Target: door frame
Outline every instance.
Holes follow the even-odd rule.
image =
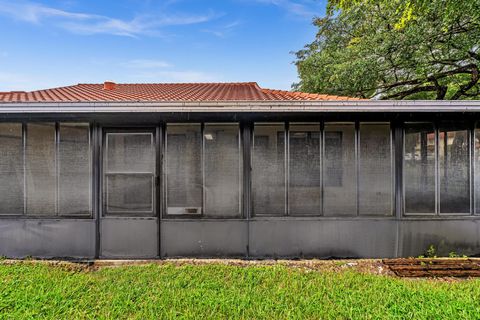
[[[98,136],[99,144],[97,161],[98,181],[97,195],[98,199],[97,226],[97,239],[96,258],[106,257],[102,251],[102,222],[109,220],[127,221],[144,220],[155,222],[156,226],[156,236],[154,240],[157,248],[154,256],[139,256],[139,258],[151,258],[153,259],[161,257],[161,245],[160,224],[162,203],[161,202],[161,193],[163,189],[161,176],[162,174],[161,144],[162,138],[160,125],[99,125],[98,130]],[[105,200],[105,169],[104,165],[105,155],[107,151],[107,143],[106,138],[108,133],[151,133],[153,137],[154,159],[153,196],[152,195],[153,205],[153,215],[149,216],[132,216],[128,213],[110,216],[105,216],[106,205]],[[112,257],[108,256],[108,258],[118,258]]]

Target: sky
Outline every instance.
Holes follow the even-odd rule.
[[[312,24],[312,18],[324,15],[327,0],[225,0],[219,1],[175,0],[0,0],[0,91],[23,90],[27,91],[83,83],[101,83],[106,80],[122,83],[190,82],[258,82],[261,87],[289,90],[297,78],[293,52],[302,49],[305,44],[313,41],[317,29]]]

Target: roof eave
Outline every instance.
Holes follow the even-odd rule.
[[[342,100],[320,101],[305,100],[299,101],[282,101],[203,101],[174,102],[156,101],[148,102],[144,101],[120,102],[20,102],[0,102],[0,113],[112,113],[135,112],[163,113],[170,112],[290,112],[419,112],[480,112],[480,100],[441,101],[423,100]]]

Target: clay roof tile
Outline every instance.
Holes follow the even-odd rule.
[[[339,96],[266,89],[259,87],[256,82],[245,82],[241,83],[173,83],[117,84],[113,90],[104,90],[104,84],[80,84],[69,86],[26,92],[13,91],[9,92],[0,92],[0,102],[135,102],[139,101],[144,102],[211,101],[295,101],[361,100],[357,98]]]

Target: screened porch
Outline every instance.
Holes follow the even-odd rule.
[[[374,256],[376,251],[383,256],[405,255],[402,251],[418,251],[423,244],[412,244],[413,238],[401,248],[399,232],[411,233],[422,224],[431,223],[424,230],[439,229],[433,224],[443,221],[451,227],[440,237],[455,233],[457,229],[473,228],[477,223],[476,215],[480,212],[480,131],[473,121],[422,120],[416,121],[376,117],[360,120],[338,116],[333,119],[297,117],[251,118],[231,117],[227,120],[205,115],[196,118],[149,121],[144,117],[140,122],[92,121],[88,119],[63,119],[55,121],[5,121],[0,124],[0,223],[24,223],[21,237],[4,232],[5,250],[8,254],[17,250],[8,243],[31,237],[31,233],[49,233],[55,247],[62,247],[61,239],[66,238],[66,249],[59,255],[68,255],[68,233],[83,223],[84,230],[73,236],[79,253],[71,256],[132,257],[200,256],[315,256],[319,255]],[[45,230],[45,225],[53,222],[66,223],[59,239],[52,230]],[[356,248],[363,243],[370,249]],[[400,232],[399,225],[409,226]]]

